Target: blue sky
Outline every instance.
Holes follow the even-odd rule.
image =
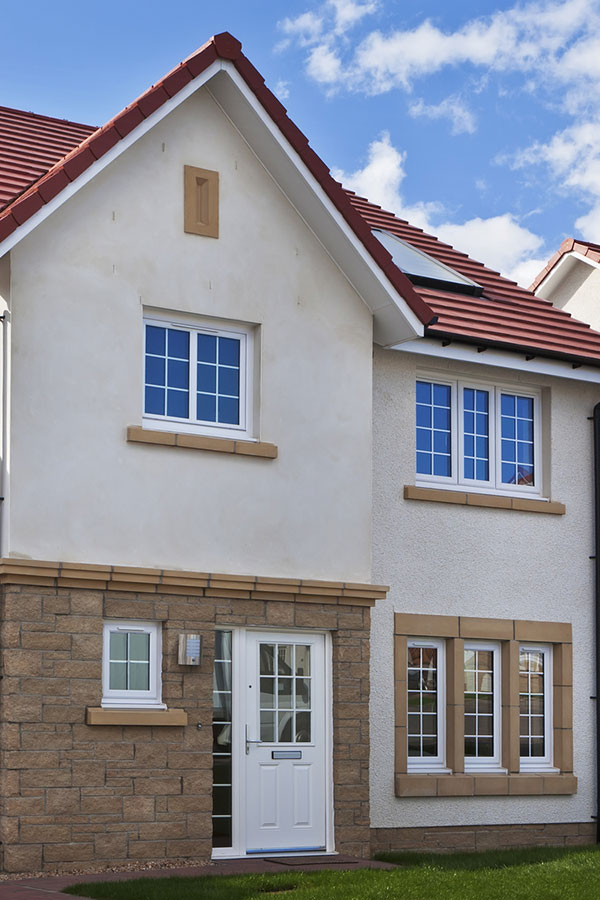
[[[597,101],[600,84],[600,0],[573,0],[512,3],[464,0],[457,4],[432,0],[267,0],[261,2],[172,0],[167,4],[153,0],[105,0],[97,4],[31,1],[3,6],[3,51],[0,58],[0,104],[93,124],[103,123],[213,34],[228,29],[242,41],[244,49],[319,154],[344,183],[527,285],[567,235],[600,242],[600,112]]]

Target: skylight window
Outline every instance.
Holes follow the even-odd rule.
[[[451,290],[478,296],[482,293],[483,289],[478,284],[392,234],[384,230],[373,229],[373,234],[388,251],[391,255],[394,262],[403,273],[415,284]]]

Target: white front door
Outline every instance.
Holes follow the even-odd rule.
[[[246,632],[245,729],[243,737],[246,796],[246,852],[251,854],[288,851],[306,852],[326,849],[326,750],[325,639],[323,635]]]

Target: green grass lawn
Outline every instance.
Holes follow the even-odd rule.
[[[395,870],[373,870],[302,872],[287,872],[273,875],[205,876],[198,878],[144,878],[127,881],[74,885],[65,893],[106,900],[268,900],[269,895],[286,900],[501,900],[600,900],[600,847],[561,849],[552,848],[445,855],[408,853],[404,854],[382,854],[378,857],[398,864]]]

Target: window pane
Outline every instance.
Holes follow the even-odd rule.
[[[218,387],[219,393],[235,397],[239,397],[239,369],[227,368],[219,365],[218,370]]]
[[[179,418],[188,418],[189,402],[189,396],[188,391],[176,390],[167,390],[167,415]]]
[[[219,364],[224,365],[239,367],[240,359],[240,340],[231,338],[219,337],[219,346],[218,350],[219,354]]]
[[[129,667],[129,689],[139,691],[148,691],[150,687],[149,680],[149,663],[130,662]]]
[[[501,473],[502,483],[508,484],[531,485],[535,484],[534,461],[534,405],[533,398],[501,394]],[[508,465],[515,462],[518,465]]]
[[[137,633],[129,633],[129,656],[130,660],[139,661],[144,661],[148,662],[150,658],[150,635],[146,633],[145,634]]]
[[[492,650],[468,649],[464,651],[465,713],[464,717],[465,733],[465,756],[477,758],[488,758],[494,756],[494,742],[493,737],[495,733],[493,707],[495,676],[494,667],[494,654]]]
[[[189,332],[172,329],[168,329],[168,356],[171,358],[176,358],[184,360],[189,360]]]
[[[463,474],[466,479],[489,480],[489,412],[489,392],[470,388],[463,388],[463,395],[464,417],[463,421],[464,441],[464,465]]]
[[[197,336],[197,353],[199,362],[205,362],[216,363],[217,357],[217,337],[214,335],[210,335],[199,333]]]
[[[109,645],[110,661],[121,661],[125,662],[127,659],[127,633],[110,632]]]
[[[146,352],[150,354],[165,355],[166,343],[166,328],[149,325],[146,325]]]
[[[145,405],[144,409],[145,413],[153,415],[164,415],[165,411],[165,389],[154,387],[145,387]]]
[[[544,704],[545,690],[545,655],[542,651],[520,647],[519,659],[520,721],[521,756],[525,758],[540,757],[545,756],[545,733],[546,729]]]
[[[438,649],[430,647],[409,647],[407,676],[408,690],[408,708],[411,712],[408,717],[408,755],[412,758],[430,758],[438,755],[437,679],[438,673]]]
[[[168,386],[174,388],[182,388],[187,391],[189,383],[189,365],[186,361],[169,359],[168,362]]]
[[[236,399],[225,397],[219,397],[218,410],[219,410],[218,421],[224,424],[239,424],[239,401]]]
[[[109,690],[127,690],[127,665],[125,662],[121,663],[110,662],[109,667]]]
[[[198,364],[197,369],[197,388],[199,392],[212,393],[216,393],[216,378],[217,368],[215,365],[203,364]]]
[[[452,473],[451,454],[451,386],[418,381],[416,387],[417,454],[416,459],[417,474],[432,474],[450,478]]]
[[[197,394],[197,419],[203,421],[216,422],[216,398],[217,397],[205,394]]]
[[[310,645],[296,645],[295,648],[296,674],[300,676],[310,676],[311,673],[310,668]]]
[[[147,356],[145,363],[145,379],[147,385],[165,385],[165,359],[163,358],[152,356]]]

